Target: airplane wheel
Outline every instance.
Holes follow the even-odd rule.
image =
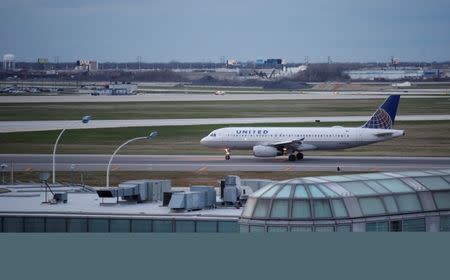
[[[300,153],[297,153],[296,158],[297,160],[301,160],[305,157],[304,156],[303,154],[299,152]]]
[[[296,156],[292,154],[290,156],[289,154],[288,160],[291,161],[295,161],[296,160]]]
[[[230,155],[226,155],[225,158],[226,160],[230,160]]]

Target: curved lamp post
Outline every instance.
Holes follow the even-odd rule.
[[[4,170],[9,166],[5,163],[2,163],[0,166],[2,173],[2,184],[5,184],[5,177]]]
[[[114,152],[110,158],[107,168],[106,182],[106,186],[109,187],[109,182],[110,166],[114,157],[119,150],[126,145],[131,142],[138,140],[148,139],[149,140],[153,139],[157,136],[158,132],[157,131],[153,131],[148,135],[143,137],[139,137],[131,139],[120,145]]]
[[[62,135],[66,130],[64,127],[58,136],[54,145],[52,163],[52,181],[54,185],[55,183],[55,158],[57,145]],[[82,119],[82,123],[86,124],[87,123],[93,118],[90,116],[84,116]]]

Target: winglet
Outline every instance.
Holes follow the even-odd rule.
[[[362,127],[366,128],[379,129],[391,129],[394,123],[400,98],[400,95],[390,95],[385,101],[374,113],[369,121],[365,123]]]

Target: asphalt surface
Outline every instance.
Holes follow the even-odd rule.
[[[93,96],[84,94],[62,95],[55,95],[47,96],[43,95],[21,96],[7,95],[9,96],[0,96],[0,103],[53,103],[108,102],[150,102],[173,101],[244,101],[267,100],[303,100],[326,99],[385,99],[387,95],[396,94],[401,94],[403,98],[449,98],[446,94],[446,90],[437,90],[435,91],[416,91],[412,92],[394,91],[385,92],[355,91],[342,91],[338,92],[326,91],[321,91],[298,93],[250,93],[252,92],[235,94],[215,95],[211,92],[202,94],[192,93],[161,93],[114,96]]]
[[[450,157],[366,157],[326,156],[306,156],[302,161],[290,162],[285,157],[273,158],[256,158],[252,156],[232,156],[231,160],[226,161],[223,156],[183,155],[118,155],[114,159],[111,167],[112,171],[192,171],[200,172],[213,171],[225,171],[229,172],[248,171],[336,171],[338,166],[344,172],[363,171],[390,171],[413,170],[442,169],[450,169]],[[76,171],[105,171],[110,155],[56,155],[56,171],[68,171],[72,169]],[[51,171],[52,155],[6,154],[1,154],[0,162],[14,162],[14,171]],[[4,170],[9,170],[9,166]]]
[[[105,128],[130,127],[172,126],[197,125],[222,124],[245,124],[268,123],[299,123],[314,122],[319,119],[322,122],[344,122],[355,121],[366,122],[370,117],[368,116],[337,116],[333,117],[273,117],[251,118],[209,118],[187,119],[139,119],[117,120],[91,120],[88,124],[84,124],[80,121],[57,120],[53,121],[0,121],[0,133],[11,132],[41,131],[56,130],[65,128],[70,129]],[[450,120],[450,115],[404,115],[395,117],[397,121],[432,120]]]

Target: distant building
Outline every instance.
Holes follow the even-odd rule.
[[[421,68],[404,68],[402,69],[379,69],[357,70],[345,71],[344,73],[350,76],[351,80],[390,80],[413,79],[422,79],[424,76],[424,70]]]
[[[227,67],[232,66],[236,66],[238,65],[238,61],[233,59],[227,59],[226,61],[226,65]]]
[[[427,69],[429,70],[424,70],[423,77],[425,79],[433,79],[440,78],[442,73],[441,72],[439,69]]]
[[[113,83],[115,84],[110,84],[106,85],[102,88],[96,88],[92,94],[93,95],[129,95],[136,94],[137,90],[137,84],[125,83]]]
[[[44,58],[42,57],[37,59],[38,69],[43,70],[47,70],[48,68],[48,62],[49,64],[48,58]],[[47,73],[46,73],[47,75],[49,74]]]
[[[255,62],[256,65],[263,65],[264,64],[264,60],[262,59],[257,59]]]
[[[275,58],[271,58],[267,59],[264,63],[265,65],[276,66],[286,64],[286,61],[283,59],[278,59],[280,58],[274,59]]]
[[[48,62],[48,58],[38,58],[37,61],[38,64],[48,64],[49,60]]]
[[[15,68],[15,56],[12,54],[5,54],[3,57],[3,69],[6,70],[14,70]]]
[[[75,71],[76,70],[93,71],[99,70],[98,69],[98,63],[97,61],[83,60],[78,60],[76,63]]]
[[[450,69],[444,69],[446,70],[441,70],[440,73],[440,77],[445,78],[450,78]]]
[[[406,82],[398,83],[394,83],[393,82],[392,87],[402,88],[403,87],[411,87],[411,83],[407,81]]]
[[[293,67],[289,67],[283,66],[283,68],[281,69],[274,69],[270,75],[269,74],[268,78],[275,78],[290,77],[295,75],[299,73],[300,72],[304,71],[308,68],[307,67],[306,65],[299,65],[301,66]]]

